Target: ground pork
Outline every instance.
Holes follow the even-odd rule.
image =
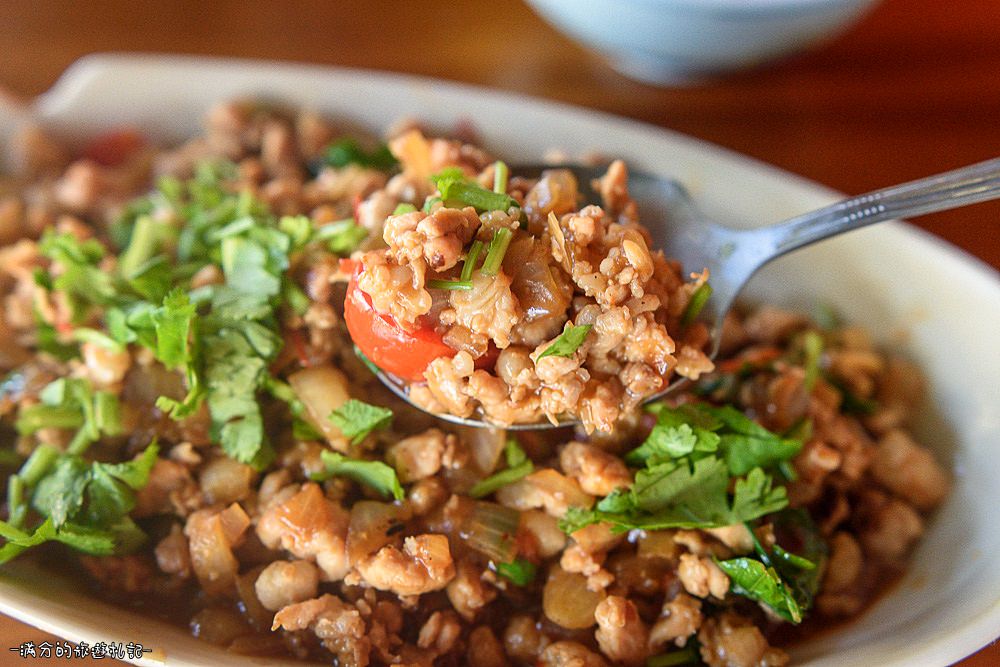
[[[598,628],[595,633],[595,638],[603,654],[615,662],[627,666],[635,666],[643,664],[648,654],[648,631],[633,603],[625,598],[619,596],[611,595],[601,601],[594,612]]]
[[[443,535],[428,534],[405,538],[402,550],[393,545],[385,546],[374,555],[358,564],[357,569],[363,579],[370,585],[380,590],[391,591],[401,596],[418,595],[444,588],[455,576],[455,568],[450,551],[447,538]]]
[[[332,595],[326,594],[321,597],[296,603],[283,608],[275,615],[272,630],[282,629],[294,632],[308,629],[313,631],[327,649],[333,653],[343,667],[368,667],[371,648],[371,641],[366,632],[366,624],[357,608]]]
[[[782,667],[788,663],[788,657],[783,650],[770,647],[760,630],[748,620],[732,612],[725,612],[719,618],[714,617],[705,620],[698,634],[701,657],[711,667]]]
[[[350,517],[348,512],[337,504],[325,498],[319,486],[309,482],[282,501],[272,503],[258,519],[256,529],[257,535],[263,544],[269,548],[282,548],[298,558],[317,562],[324,580],[335,581],[342,579],[349,569],[345,540]]]

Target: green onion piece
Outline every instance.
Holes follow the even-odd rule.
[[[805,371],[804,387],[808,393],[812,390],[819,375],[820,365],[820,360],[824,345],[822,336],[818,332],[810,330],[805,333],[803,338],[804,358],[803,364]]]
[[[470,281],[480,254],[484,248],[484,244],[478,240],[474,240],[466,256],[460,276],[460,282],[466,282]]]
[[[686,307],[681,319],[681,325],[686,327],[693,323],[700,313],[708,300],[711,296],[713,291],[710,285],[706,282],[699,286],[692,295],[689,302]]]
[[[495,562],[510,562],[515,558],[517,548],[516,537],[520,521],[520,513],[516,510],[491,502],[476,501],[468,515],[461,523],[457,532],[469,547],[483,554]]]
[[[417,210],[415,206],[409,203],[404,202],[397,205],[392,214],[395,216],[413,212]]]
[[[509,167],[502,161],[497,161],[494,166],[494,181],[493,192],[500,194],[506,194],[509,177]]]
[[[646,667],[673,667],[692,664],[700,664],[701,660],[699,652],[695,646],[689,646],[683,649],[648,658],[646,662]]]
[[[496,564],[496,569],[497,573],[519,586],[526,586],[531,584],[535,579],[537,567],[534,563],[522,558],[517,558],[509,563],[500,563]]]
[[[472,289],[472,283],[468,281],[462,281],[433,279],[426,282],[427,286],[436,289],[466,291]]]
[[[496,230],[488,248],[486,256],[481,271],[485,275],[496,275],[499,271],[503,259],[512,239],[513,233],[509,228],[501,228]]]

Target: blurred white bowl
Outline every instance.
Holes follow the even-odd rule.
[[[526,0],[542,17],[583,45],[607,55],[614,67],[629,77],[657,85],[674,85],[692,82],[719,73],[753,66],[793,52],[843,32],[878,0]]]

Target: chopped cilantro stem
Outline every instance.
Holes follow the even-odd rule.
[[[508,467],[476,483],[469,491],[470,498],[482,498],[490,495],[501,488],[515,482],[532,473],[534,469],[533,463],[519,445],[516,439],[511,438],[507,442],[505,448],[505,458]]]
[[[465,259],[460,276],[460,281],[465,282],[470,281],[478,259],[485,245],[480,240],[476,239],[472,243]]]
[[[496,230],[490,243],[487,252],[481,271],[485,275],[495,275],[499,272],[502,262],[513,236],[513,232],[508,228],[501,228]]]
[[[772,565],[769,554],[762,544],[754,531],[753,527],[749,521],[745,521],[744,526],[748,531],[754,547],[755,552],[759,555],[760,559],[766,566],[771,567]]]
[[[36,404],[23,409],[16,423],[18,432],[24,435],[32,434],[42,428],[50,427],[61,429],[79,428],[84,422],[84,417],[78,408],[71,406]]]
[[[711,296],[713,291],[712,287],[706,282],[696,289],[692,295],[682,315],[681,321],[681,325],[686,327],[692,324],[698,316]]]
[[[127,279],[131,279],[140,267],[156,253],[158,244],[157,224],[150,215],[141,215],[136,220],[133,227],[128,247],[120,257],[118,263],[118,269],[120,274]]]
[[[25,462],[17,475],[29,486],[34,486],[48,471],[51,466],[59,456],[60,452],[54,447],[46,444],[42,444],[37,447]]]
[[[805,371],[804,387],[807,392],[812,390],[819,375],[820,367],[820,360],[823,349],[823,338],[818,332],[810,330],[805,333],[803,339],[803,351],[804,357],[803,364]]]
[[[522,558],[517,558],[509,563],[500,563],[496,564],[497,573],[519,586],[526,586],[531,584],[535,579],[537,570],[537,566],[532,562]]]
[[[497,161],[494,166],[494,179],[493,192],[500,194],[506,194],[509,177],[509,167],[502,161]]]
[[[426,282],[427,286],[431,288],[438,289],[448,290],[467,291],[472,289],[472,285],[471,281],[463,281],[431,279]]]
[[[815,570],[816,564],[805,558],[796,554],[788,552],[776,543],[773,548],[774,556],[783,562],[802,570]]]

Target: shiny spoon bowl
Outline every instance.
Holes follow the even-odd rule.
[[[652,247],[679,261],[686,271],[708,270],[712,292],[698,318],[709,328],[710,338],[706,354],[714,360],[720,347],[723,320],[748,280],[764,265],[790,252],[837,235],[888,220],[918,216],[1000,198],[1000,158],[848,198],[776,224],[748,229],[737,229],[714,222],[698,211],[686,189],[679,182],[640,171],[630,171],[628,188],[640,211],[640,219],[651,235]],[[589,183],[605,174],[606,166],[558,165],[513,166],[511,172],[528,177],[538,177],[544,169],[570,169],[577,179],[585,201],[600,201]],[[566,419],[506,425],[443,413],[429,413],[443,420],[472,427],[503,427],[509,430],[542,430],[576,425],[580,420]],[[422,410],[409,399],[406,382],[380,370],[376,375],[396,395]],[[647,403],[660,399],[688,381],[679,378],[661,391],[644,399]]]

